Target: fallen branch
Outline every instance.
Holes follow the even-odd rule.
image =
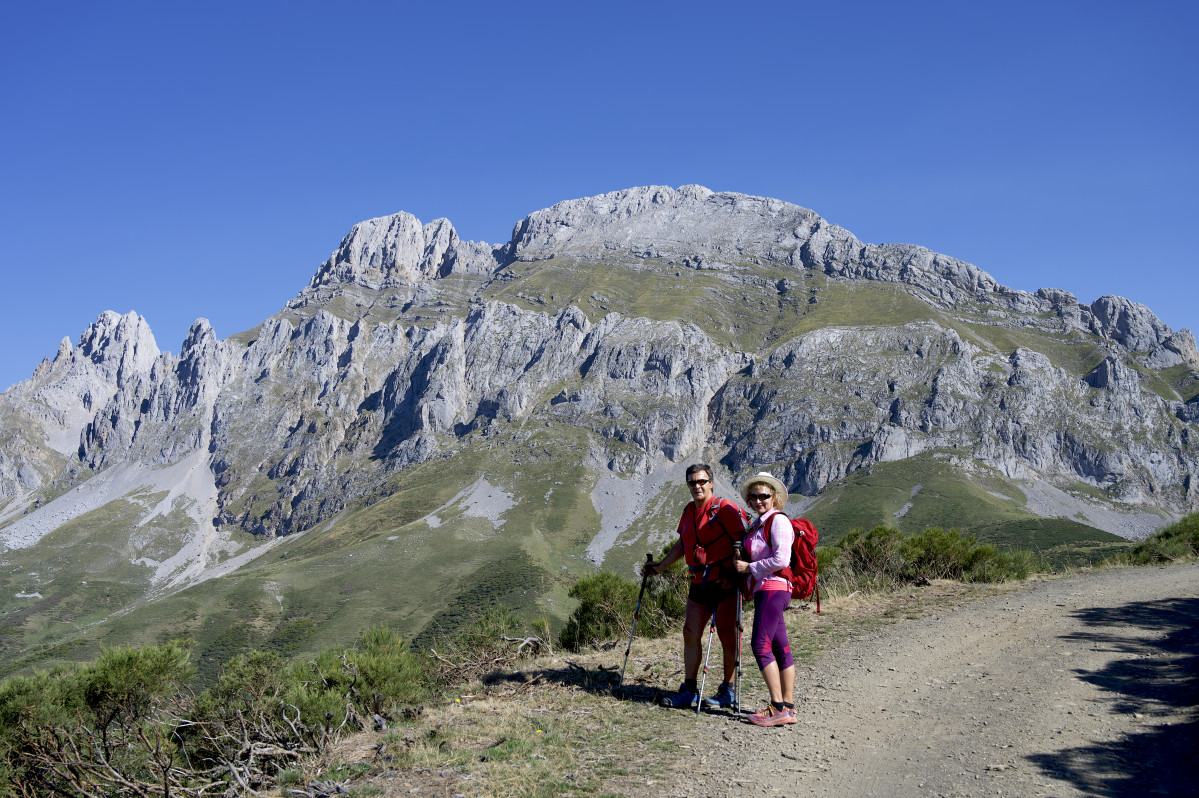
[[[520,643],[516,650],[515,654],[519,656],[524,647],[528,645],[535,646],[539,649],[544,645],[543,641],[539,638],[534,636],[530,636],[525,638],[513,638],[502,635],[500,639],[506,642],[516,642]]]

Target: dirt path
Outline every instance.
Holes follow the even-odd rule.
[[[905,621],[843,646],[797,673],[800,723],[786,728],[759,728],[733,718],[709,715],[696,722],[698,732],[682,768],[695,778],[673,782],[660,794],[668,796],[943,796],[1199,795],[1199,563],[1161,568],[1118,569],[1035,583],[1011,593],[970,603],[920,619]],[[751,660],[744,695],[760,702],[766,693]]]

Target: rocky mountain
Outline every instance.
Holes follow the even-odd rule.
[[[1189,330],[1173,331],[1144,306],[1110,295],[1085,305],[1065,290],[1013,291],[975,266],[912,245],[868,245],[809,210],[777,200],[686,187],[642,187],[558,204],[525,217],[501,246],[463,241],[444,218],[425,224],[405,212],[359,223],[287,307],[254,329],[220,341],[203,318],[192,326],[177,356],[161,352],[142,317],[108,312],[0,398],[0,537],[10,563],[27,556],[81,523],[110,530],[134,572],[135,595],[156,595],[234,572],[295,535],[334,537],[373,509],[397,508],[384,524],[401,542],[432,533],[454,507],[545,567],[586,568],[580,557],[612,563],[634,540],[667,538],[673,529],[673,483],[681,465],[700,458],[720,463],[727,493],[747,474],[770,467],[818,514],[827,487],[899,462],[952,471],[1025,516],[1062,516],[1131,538],[1199,507],[1199,353]],[[556,587],[533,575],[542,609]],[[13,587],[40,597],[42,575]]]

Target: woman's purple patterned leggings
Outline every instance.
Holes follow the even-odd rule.
[[[794,665],[784,620],[784,612],[790,601],[791,595],[789,590],[757,591],[754,595],[755,607],[751,645],[760,670],[777,660],[780,671]]]

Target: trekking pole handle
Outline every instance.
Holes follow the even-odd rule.
[[[641,588],[638,596],[638,600],[634,614],[634,622],[639,619],[640,608],[646,584],[650,575],[647,571],[643,576],[641,583]],[[653,560],[652,556],[652,552],[647,552],[647,564],[652,564]]]

